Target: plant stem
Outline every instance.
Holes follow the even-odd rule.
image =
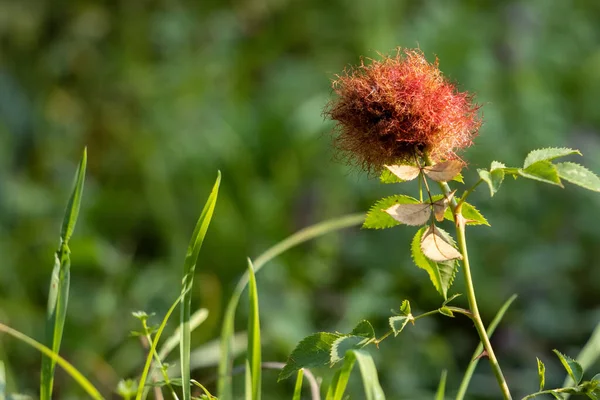
[[[492,347],[478,309],[473,282],[471,274],[466,242],[465,228],[466,224],[460,212],[460,207],[454,199],[450,206],[454,215],[458,246],[462,256],[464,278],[470,310],[472,314],[472,319],[488,357],[495,376],[497,380],[505,400],[511,400],[512,398],[507,384],[499,364]],[[441,181],[440,186],[447,197],[451,191],[447,183]]]

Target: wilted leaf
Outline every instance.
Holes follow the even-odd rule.
[[[579,363],[575,360],[559,352],[558,350],[554,349],[553,352],[557,355],[568,374],[577,386],[581,380],[583,376],[583,369]]]
[[[385,210],[391,217],[400,222],[412,226],[419,226],[425,224],[429,220],[431,213],[431,206],[428,204],[421,203],[417,204],[396,204]]]
[[[427,227],[423,227],[418,230],[413,239],[411,245],[411,252],[414,262],[418,267],[427,271],[431,281],[438,292],[446,299],[448,290],[452,285],[457,268],[457,261],[448,261],[440,263],[435,262],[427,258],[423,253],[420,245],[422,237]],[[436,229],[441,233],[444,233],[440,228]]]
[[[412,315],[408,315],[410,316],[393,316],[389,318],[389,324],[393,331],[395,336],[402,332],[402,331],[410,320],[413,320]]]
[[[393,204],[416,204],[420,201],[409,196],[401,195],[396,195],[381,199],[374,204],[369,211],[366,216],[363,228],[374,229],[381,229],[393,227],[398,225],[401,223],[383,210],[390,208]]]
[[[443,239],[434,225],[431,225],[423,235],[420,246],[424,255],[431,260],[437,262],[442,262],[457,259],[462,259],[462,256],[458,250]]]
[[[528,167],[539,161],[549,161],[553,159],[570,155],[575,154],[582,155],[578,150],[567,148],[545,148],[531,151],[526,157],[524,164],[524,168]]]
[[[456,160],[451,160],[436,164],[432,166],[428,166],[424,168],[425,174],[435,181],[442,182],[446,182],[451,180],[460,173],[463,167],[463,162]]]
[[[445,212],[456,191],[457,190],[455,190],[448,195],[441,199],[434,202],[433,205],[434,214],[437,221],[440,222],[444,220],[444,218]]]
[[[388,184],[400,183],[403,182],[403,181],[393,174],[386,168],[383,168],[379,178],[381,183]]]
[[[539,382],[539,391],[543,390],[545,386],[545,366],[542,361],[538,358],[537,359],[538,372]]]
[[[393,174],[403,181],[410,181],[414,179],[418,176],[420,172],[420,168],[416,166],[408,165],[386,165],[385,167]]]
[[[559,177],[567,181],[593,191],[600,192],[600,178],[590,170],[578,164],[570,162],[566,162],[562,163],[555,164]]]
[[[524,177],[535,180],[563,187],[558,174],[558,171],[555,165],[548,161],[538,161],[523,169],[519,169],[519,174]]]

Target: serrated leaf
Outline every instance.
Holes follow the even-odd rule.
[[[362,348],[367,345],[371,340],[368,338],[357,336],[345,336],[337,339],[333,342],[332,347],[330,353],[330,357],[329,362],[331,366],[340,361],[341,361],[349,350],[357,350]]]
[[[423,234],[428,227],[422,227],[415,235],[411,244],[411,251],[412,257],[416,265],[427,272],[431,281],[438,292],[446,299],[447,297],[447,292],[453,282],[455,273],[457,269],[457,265],[455,261],[450,261],[441,263],[437,263],[427,258],[423,253],[420,245]],[[443,232],[439,227],[438,231]]]
[[[439,233],[437,228],[432,224],[422,236],[420,247],[422,252],[426,257],[435,262],[442,262],[457,259],[462,259],[462,256],[459,251],[445,240]]]
[[[506,167],[506,165],[504,163],[496,161],[492,161],[490,168],[490,171],[493,171],[497,169],[505,169]]]
[[[550,161],[557,158],[575,154],[582,155],[578,150],[567,148],[544,148],[531,151],[526,157],[524,164],[524,169],[540,161]]]
[[[478,169],[479,177],[485,182],[486,182],[490,190],[490,194],[493,198],[494,195],[499,189],[504,179],[505,174],[504,169],[498,168],[491,171],[486,170],[482,169]]]
[[[451,180],[459,174],[463,167],[463,162],[456,160],[451,160],[436,164],[432,166],[428,166],[423,169],[424,173],[433,180],[439,182],[446,182]]]
[[[558,172],[559,177],[567,181],[592,191],[600,192],[600,178],[594,173],[588,169],[578,164],[570,162],[563,162],[555,165]]]
[[[418,203],[420,204],[395,204],[384,211],[391,216],[391,217],[400,222],[410,226],[421,226],[428,222],[431,215],[431,204]]]
[[[453,319],[454,315],[453,312],[447,307],[445,306],[442,307],[437,310],[441,313],[440,314],[450,317],[452,317]]]
[[[457,182],[464,184],[463,174],[459,173],[451,180]]]
[[[464,202],[461,208],[461,214],[466,220],[467,225],[485,225],[490,226],[490,225],[484,216],[472,205],[470,203]]]
[[[445,217],[445,213],[448,208],[449,204],[452,200],[456,191],[451,192],[448,196],[445,196],[441,199],[436,201],[432,204],[436,220],[439,222],[443,221]]]
[[[395,337],[396,336],[402,332],[402,331],[405,327],[409,321],[414,320],[414,318],[410,314],[407,316],[393,316],[389,318],[389,324],[393,331]]]
[[[538,358],[536,358],[537,360],[538,373],[539,381],[539,391],[543,390],[545,386],[545,366],[542,361]]]
[[[309,368],[327,365],[329,362],[331,349],[333,344],[336,340],[344,335],[325,332],[321,332],[309,336],[300,341],[289,357],[286,364],[278,377],[278,381],[285,379],[294,374],[301,368]]]
[[[350,333],[350,335],[359,336],[365,338],[374,338],[375,336],[374,328],[370,322],[366,320],[361,320]]]
[[[420,168],[416,166],[408,165],[384,165],[391,173],[397,177],[402,181],[410,181],[414,179],[418,176],[420,172]]]
[[[574,381],[577,386],[581,380],[583,376],[583,369],[579,363],[575,360],[559,352],[558,350],[554,349],[553,352],[557,355],[566,371],[573,381]]]
[[[384,211],[395,204],[416,204],[420,201],[409,196],[401,195],[395,195],[384,198],[376,202],[371,208],[367,214],[362,228],[373,229],[381,229],[390,228],[398,225],[401,223]]]
[[[400,311],[402,314],[407,316],[407,315],[411,314],[411,309],[410,302],[407,300],[403,300],[403,301],[400,307]]]
[[[538,161],[530,165],[524,169],[519,169],[519,174],[524,177],[530,179],[563,187],[563,186],[560,180],[556,166],[549,161],[545,161],[541,160],[543,161]]]

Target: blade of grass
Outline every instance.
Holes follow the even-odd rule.
[[[252,261],[248,258],[249,288],[249,303],[248,340],[246,376],[246,400],[260,400],[261,396],[261,348],[259,310],[258,298],[255,275]]]
[[[180,331],[181,335],[180,348],[180,352],[183,400],[191,400],[190,373],[191,331],[190,323],[191,307],[191,292],[197,260],[204,239],[211,221],[217,199],[221,178],[221,174],[219,170],[216,181],[195,227],[186,255],[184,266],[184,273],[182,283],[182,299],[180,319]]]
[[[439,386],[438,384],[438,389],[436,393],[435,400],[444,400],[445,396],[445,391],[447,375],[447,370],[443,370],[441,376]]]
[[[232,400],[231,384],[232,362],[231,349],[232,351],[232,340],[235,328],[234,323],[236,310],[242,293],[246,286],[249,279],[247,271],[239,281],[232,294],[228,303],[224,317],[221,335],[221,354],[218,371],[217,397],[221,400]],[[304,228],[268,249],[254,260],[254,273],[256,274],[265,264],[286,251],[291,248],[307,241],[331,232],[354,226],[360,225],[364,220],[364,213],[352,214],[329,220]]]
[[[592,366],[600,357],[600,322],[595,328],[587,342],[584,346],[581,351],[576,358],[579,363],[583,369],[584,372]],[[573,386],[574,382],[568,374],[563,383],[562,387],[566,387]],[[569,393],[565,394],[565,399],[569,398]]]
[[[55,353],[59,352],[62,338],[68,302],[70,279],[70,250],[68,246],[68,242],[74,230],[79,212],[84,183],[87,160],[87,150],[85,149],[75,177],[74,187],[66,208],[61,230],[59,247],[55,255],[55,261],[51,277],[46,316],[46,345],[52,349]],[[40,390],[40,400],[50,400],[52,393],[56,361],[52,358],[42,355]]]
[[[346,353],[346,357],[352,356],[355,357],[358,363],[362,378],[366,400],[385,400],[385,395],[380,385],[378,378],[377,369],[371,356],[368,352],[361,350],[350,350]]]
[[[1,360],[0,363],[0,400],[5,400],[7,395],[6,380],[5,368],[4,364]]]
[[[55,352],[49,348],[26,335],[10,327],[0,323],[0,331],[6,333],[36,349],[52,360],[67,372],[88,394],[88,395],[94,399],[104,399],[100,393],[88,379],[84,376],[71,364]]]
[[[350,374],[356,361],[356,357],[347,355],[342,366],[332,383],[332,388],[331,395],[328,394],[332,400],[342,400],[345,391],[350,377]]]
[[[301,394],[303,378],[303,374],[304,370],[300,369],[297,374],[296,385],[295,383],[295,388],[292,400],[301,400]]]
[[[483,345],[479,343],[474,352],[472,358],[472,360],[464,374],[463,378],[456,397],[456,400],[462,400],[466,394],[471,378],[479,361],[479,356],[483,350]],[[487,329],[487,334],[490,338],[501,321],[504,315],[510,306],[517,297],[514,293],[502,306],[490,324]]]
[[[139,381],[136,397],[136,400],[141,400],[143,397],[147,379],[148,379],[150,367],[152,363],[153,357],[156,351],[157,346],[163,331],[171,315],[183,297],[182,293],[177,300],[173,303],[165,315],[151,343],[148,353],[143,371]]]

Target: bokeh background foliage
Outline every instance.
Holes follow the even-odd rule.
[[[441,69],[464,90],[475,91],[486,121],[479,139],[463,156],[471,162],[465,179],[475,179],[477,167],[487,167],[492,159],[519,166],[529,149],[550,146],[581,148],[587,167],[600,172],[600,3],[592,0],[470,1],[333,0],[152,1],[66,1],[1,0],[0,9],[0,320],[36,338],[42,338],[47,285],[61,219],[82,147],[89,146],[88,174],[79,222],[71,242],[72,256],[71,296],[61,352],[109,394],[119,378],[140,373],[144,352],[138,341],[127,334],[138,326],[129,313],[140,308],[162,315],[177,296],[186,243],[218,169],[223,173],[221,192],[194,284],[194,305],[210,309],[209,319],[193,336],[193,347],[217,338],[224,304],[247,260],[299,228],[330,217],[365,209],[375,200],[397,190],[334,160],[328,133],[332,126],[320,114],[330,95],[330,79],[345,66],[401,46],[420,47],[431,61],[438,55]],[[561,384],[563,376],[550,350],[555,347],[574,357],[600,318],[600,267],[596,251],[600,238],[600,196],[590,192],[509,180],[491,202],[483,186],[471,198],[493,226],[470,228],[470,249],[482,315],[488,322],[502,302],[515,292],[520,295],[493,339],[508,380],[517,394],[536,390],[536,355],[547,363],[550,384]],[[380,335],[386,330],[389,311],[407,297],[418,311],[439,307],[440,300],[424,272],[412,266],[408,245],[414,231],[406,227],[380,232],[353,229],[306,244],[277,259],[258,275],[265,360],[283,360],[299,339],[318,330],[349,331],[361,318],[372,320]],[[476,333],[465,319],[426,318],[375,353],[383,387],[391,398],[430,398],[443,367],[449,369],[449,391],[454,390],[476,342]],[[2,336],[0,358],[7,362],[10,386],[33,394],[37,389],[40,358],[35,351]],[[489,368],[481,362],[472,384],[473,398],[497,398]],[[275,372],[264,371],[264,397],[276,399],[292,392],[292,382],[277,385]],[[55,384],[59,399],[82,395],[61,371]],[[194,372],[200,382],[214,378],[214,367]],[[240,311],[238,328],[245,327],[246,314]]]

